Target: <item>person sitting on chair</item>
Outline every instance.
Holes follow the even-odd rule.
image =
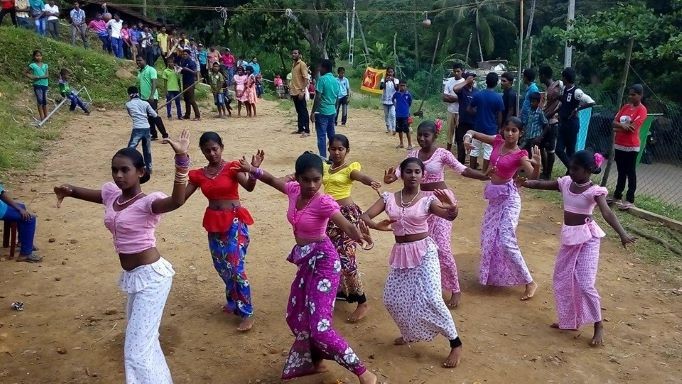
[[[35,215],[28,211],[25,205],[14,200],[11,196],[0,183],[0,220],[16,223],[18,227],[18,232],[20,247],[20,254],[16,261],[35,262],[39,262],[43,259],[35,253],[36,249],[33,244],[36,226],[36,219]]]

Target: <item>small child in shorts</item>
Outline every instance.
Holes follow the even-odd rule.
[[[413,148],[411,140],[410,125],[409,118],[410,120],[410,109],[412,102],[412,97],[407,88],[406,80],[400,80],[398,90],[393,96],[393,103],[395,107],[396,125],[396,131],[399,136],[399,145],[395,148],[404,148],[403,135],[404,133],[407,137],[408,145],[406,150],[412,150]]]

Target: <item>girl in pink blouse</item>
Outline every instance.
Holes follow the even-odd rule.
[[[362,243],[364,239],[360,231],[341,214],[339,205],[332,197],[320,192],[323,175],[323,163],[320,157],[308,151],[297,158],[295,165],[295,181],[286,182],[286,178],[276,178],[267,172],[250,164],[243,158],[237,171],[245,172],[287,195],[289,201],[287,218],[292,226],[296,243],[289,255],[287,260],[299,267],[292,283],[287,309],[286,320],[295,338],[283,370],[282,379],[286,380],[325,371],[322,360],[334,360],[358,376],[360,384],[377,384],[377,377],[367,369],[346,341],[333,327],[333,307],[340,279],[341,263],[335,247],[326,234],[327,221],[332,221],[358,243]],[[259,156],[264,157],[264,153],[259,150]]]
[[[482,285],[505,286],[526,285],[521,300],[527,300],[532,298],[537,288],[537,284],[533,280],[519,248],[516,233],[521,207],[521,199],[513,179],[517,171],[523,170],[529,179],[538,179],[540,168],[540,154],[538,146],[533,147],[531,160],[526,151],[519,148],[518,141],[523,131],[521,120],[513,116],[504,123],[503,135],[490,136],[469,130],[464,136],[466,148],[473,148],[470,140],[475,139],[493,146],[489,164],[490,181],[485,185],[484,196],[488,201],[481,228],[481,257],[479,275],[479,280]]]
[[[245,73],[245,69],[241,66],[237,68],[237,73],[233,76],[234,84],[235,96],[238,102],[238,117],[241,117],[241,112],[242,106],[247,104],[249,100],[249,96],[247,90],[247,80],[249,79],[249,75]],[[247,105],[247,113],[250,117],[250,110]]]
[[[189,162],[187,152],[189,145],[189,133],[184,129],[178,142],[164,139],[175,151],[176,172],[172,195],[168,197],[162,192],[156,192],[146,195],[140,185],[149,180],[150,175],[141,154],[133,148],[120,149],[112,159],[111,166],[113,182],[105,183],[100,190],[82,188],[66,184],[54,188],[59,208],[65,196],[104,205],[104,223],[113,235],[114,246],[123,269],[118,286],[128,294],[126,334],[124,344],[124,353],[126,382],[130,384],[172,384],[172,378],[158,339],[159,329],[165,303],[171,287],[174,271],[170,263],[162,257],[156,247],[155,231],[162,214],[173,211],[184,204]]]
[[[384,193],[361,217],[371,229],[393,232],[396,242],[390,254],[390,270],[384,290],[384,304],[399,328],[401,336],[394,341],[395,346],[421,341],[432,341],[439,333],[449,339],[450,353],[443,363],[444,368],[455,368],[461,359],[462,345],[451,314],[442,298],[441,283],[436,243],[430,238],[428,218],[433,215],[449,221],[454,220],[458,213],[457,205],[446,190],[436,188],[431,195],[421,192],[420,188],[424,175],[425,165],[419,158],[411,157],[402,161],[400,167],[403,189],[395,193]],[[371,219],[385,211],[389,219],[376,223]]]
[[[522,186],[528,188],[560,191],[563,199],[563,225],[561,231],[561,245],[557,254],[553,278],[553,284],[558,321],[550,326],[559,329],[575,330],[586,324],[594,324],[594,335],[590,342],[591,346],[603,345],[603,329],[600,298],[595,286],[600,250],[600,239],[606,235],[593,219],[594,207],[598,206],[604,219],[618,234],[624,247],[634,242],[635,238],[629,235],[620,224],[617,218],[609,208],[606,200],[607,190],[592,183],[591,175],[600,173],[600,166],[603,161],[603,156],[587,151],[579,151],[572,156],[569,169],[569,174],[554,181],[521,181]]]
[[[488,176],[480,172],[467,167],[460,163],[452,153],[436,144],[437,138],[442,126],[442,122],[424,121],[417,127],[417,138],[420,148],[408,152],[407,157],[417,157],[424,163],[425,171],[419,188],[425,195],[432,195],[436,189],[445,190],[452,200],[456,202],[455,195],[445,182],[444,175],[446,167],[465,177],[481,180],[489,180]],[[447,304],[451,309],[458,306],[461,296],[457,268],[451,247],[452,221],[433,215],[428,217],[429,229],[429,234],[438,247],[438,254],[441,273],[441,284],[444,295],[448,297]],[[392,168],[387,171],[384,181],[390,183],[396,181],[400,172]]]

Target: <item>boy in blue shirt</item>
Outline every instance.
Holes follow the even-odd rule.
[[[530,105],[525,126],[522,147],[527,150],[530,158],[532,158],[532,146],[539,146],[541,150],[541,155],[544,160],[547,154],[545,150],[546,145],[543,145],[546,136],[549,136],[549,124],[543,110],[540,106],[541,96],[539,92],[533,92],[527,96]]]
[[[499,76],[494,72],[489,72],[486,77],[486,89],[476,93],[473,97],[468,109],[472,113],[475,109],[475,131],[483,134],[492,136],[497,135],[499,130],[502,125],[502,114],[504,107],[502,96],[495,91],[495,89],[499,81]],[[473,139],[472,143],[474,147],[470,153],[470,167],[477,170],[478,164],[478,157],[483,155],[483,170],[488,169],[488,164],[492,150],[492,145]]]
[[[337,70],[338,78],[337,76],[337,81],[339,85],[339,93],[336,106],[336,119],[335,124],[338,125],[339,109],[342,113],[342,118],[341,123],[344,127],[347,121],[348,107],[349,100],[351,91],[350,90],[349,80],[345,76],[345,68],[340,66]]]
[[[396,131],[399,135],[400,144],[395,148],[404,148],[403,137],[403,133],[406,133],[408,144],[407,150],[411,150],[413,149],[411,141],[411,137],[409,124],[410,110],[412,102],[412,96],[407,90],[407,85],[405,80],[400,80],[398,91],[394,93],[392,100],[395,107],[396,123]]]

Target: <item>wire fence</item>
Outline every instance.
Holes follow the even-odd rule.
[[[650,103],[643,101],[648,110],[648,117],[641,128],[641,139],[639,159],[637,169],[637,182],[636,199],[645,201],[650,205],[667,205],[682,209],[682,111],[677,107],[652,99]],[[608,158],[613,142],[613,132],[612,123],[617,112],[616,96],[609,94],[592,95],[600,106],[594,107],[590,120],[585,143],[585,148],[598,152]],[[604,174],[600,176],[610,192],[614,190],[619,177],[617,167],[614,161],[607,179]]]

